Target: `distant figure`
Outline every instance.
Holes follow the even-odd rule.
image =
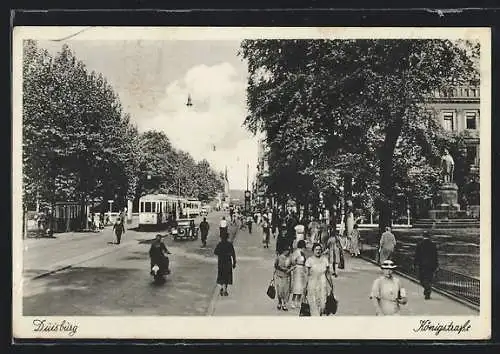
[[[379,261],[381,265],[384,261],[385,261],[391,258],[392,254],[394,251],[396,243],[396,239],[393,233],[392,235],[391,228],[387,226],[385,229],[386,231],[381,235],[379,253]]]
[[[270,224],[266,217],[264,216],[262,220],[262,227],[264,236],[263,240],[264,248],[269,248],[270,236]]]
[[[251,215],[249,214],[247,217],[246,222],[249,233],[250,235],[252,232],[252,226],[253,220]]]
[[[423,240],[418,243],[416,249],[414,259],[414,265],[418,270],[419,279],[424,289],[424,296],[426,300],[430,299],[431,292],[434,275],[439,266],[438,259],[437,248],[434,242],[430,239],[430,235],[428,231],[424,231]]]
[[[360,252],[359,246],[360,232],[359,234],[358,224],[354,224],[353,229],[350,236],[350,250],[351,256],[355,257],[359,256]]]
[[[213,253],[218,256],[218,267],[217,282],[220,286],[220,296],[228,296],[227,286],[233,284],[233,270],[236,266],[236,260],[235,251],[232,243],[228,241],[228,233],[221,233],[221,241],[217,245]]]
[[[121,242],[121,237],[125,232],[125,228],[120,218],[117,218],[117,219],[114,225],[113,224],[113,229],[115,233],[116,237],[116,244],[120,244]]]
[[[220,237],[224,236],[225,234],[227,239],[229,235],[228,232],[228,225],[225,217],[222,217],[221,221],[220,222]]]
[[[206,247],[206,243],[209,230],[209,224],[206,220],[206,217],[204,217],[202,222],[201,222],[199,226],[201,235],[202,246],[205,247]]]
[[[319,224],[315,219],[314,216],[311,216],[310,219],[311,220],[308,226],[310,237],[310,242],[313,243],[320,243],[319,234],[320,225]]]

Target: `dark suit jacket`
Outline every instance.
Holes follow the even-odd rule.
[[[421,269],[431,270],[433,271],[437,269],[438,265],[438,260],[437,247],[430,239],[425,239],[418,243],[416,248],[414,260],[414,265],[419,267]]]

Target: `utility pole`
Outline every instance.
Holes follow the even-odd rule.
[[[247,164],[247,173],[246,186],[246,190],[249,190],[249,164]]]

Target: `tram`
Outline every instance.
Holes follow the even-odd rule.
[[[185,213],[186,214],[190,217],[195,217],[200,215],[201,214],[202,204],[198,199],[190,198],[185,201],[186,206],[186,210]]]
[[[168,221],[172,217],[179,218],[184,203],[181,202],[181,198],[174,195],[162,194],[148,194],[139,198],[139,228],[150,227],[154,226],[161,227],[167,226]]]

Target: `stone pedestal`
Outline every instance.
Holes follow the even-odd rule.
[[[460,210],[460,206],[458,203],[458,186],[454,183],[444,183],[441,187],[439,192],[441,199],[440,209],[445,210]]]

